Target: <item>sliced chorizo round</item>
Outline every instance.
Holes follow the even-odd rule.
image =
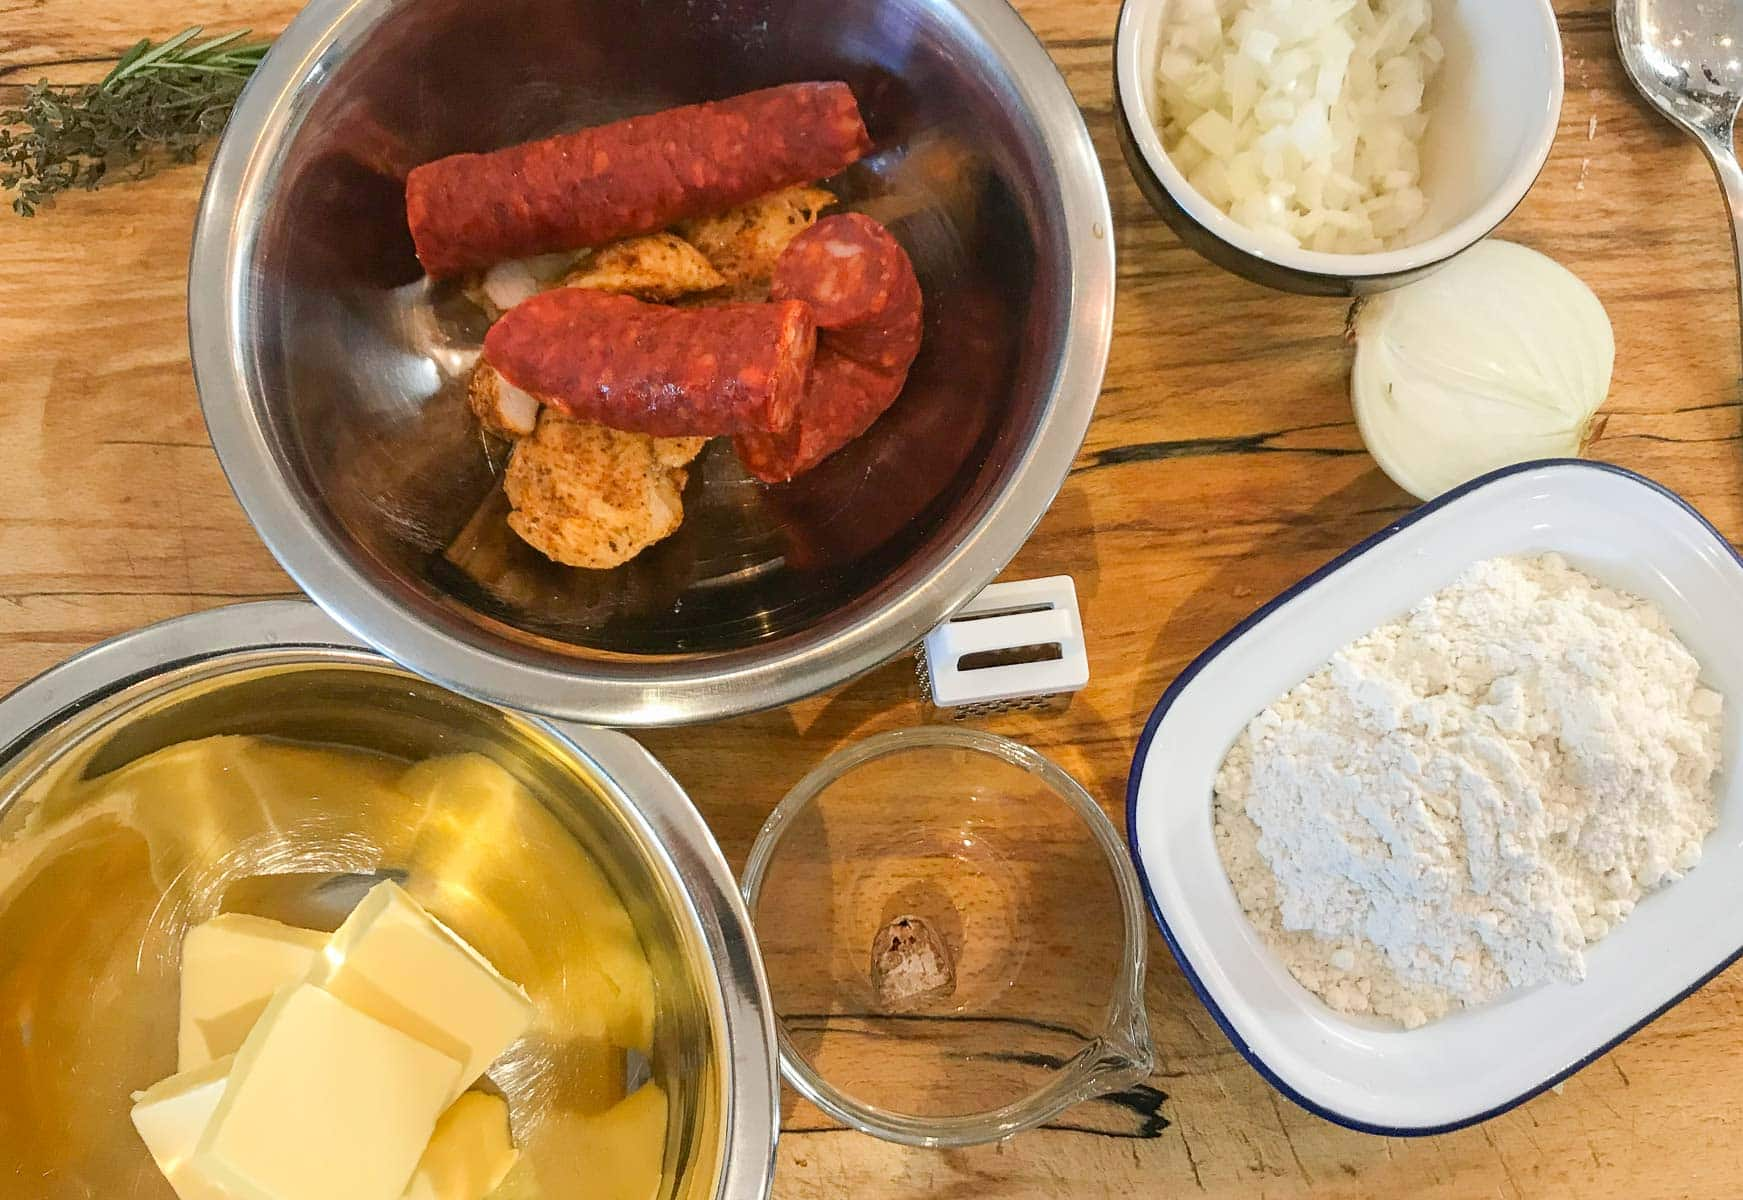
[[[921,289],[908,254],[888,229],[864,214],[850,213],[823,218],[793,241],[777,261],[769,295],[776,300],[802,300],[813,308],[819,329],[837,352],[884,370],[905,370],[911,363],[920,345],[923,314]]]

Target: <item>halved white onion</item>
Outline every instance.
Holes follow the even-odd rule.
[[[1615,351],[1612,326],[1599,299],[1579,278],[1542,253],[1492,238],[1477,245],[1425,279],[1360,302],[1353,321],[1356,349],[1351,391],[1356,420],[1367,447],[1386,474],[1401,487],[1425,501],[1497,467],[1538,458],[1580,455],[1611,382]]]

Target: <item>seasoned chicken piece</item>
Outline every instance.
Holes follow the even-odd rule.
[[[715,290],[727,282],[698,248],[672,233],[662,233],[613,242],[583,256],[561,280],[562,285],[630,295],[649,302],[667,302],[684,295]]]
[[[488,363],[481,360],[474,367],[468,386],[468,403],[473,413],[486,430],[511,441],[534,433],[540,408],[538,399],[507,381]]]
[[[670,232],[620,240],[593,250],[502,262],[471,278],[464,287],[465,294],[493,321],[520,302],[554,286],[572,286],[631,296],[651,302],[667,302],[683,296],[720,289],[727,282],[698,249]]]
[[[653,437],[655,455],[660,464],[669,468],[679,468],[688,466],[701,452],[707,442],[708,438],[697,436],[687,437]]]
[[[684,222],[676,227],[679,234],[700,251],[735,291],[768,283],[776,259],[793,239],[816,222],[823,210],[835,202],[836,197],[827,190],[809,185],[798,185],[763,196],[725,212]]]
[[[683,519],[682,496],[688,464],[701,449],[701,438],[656,438],[571,420],[547,408],[540,415],[534,435],[516,443],[503,484],[512,509],[507,522],[519,537],[552,560],[570,566],[600,569],[616,567],[675,531]]]

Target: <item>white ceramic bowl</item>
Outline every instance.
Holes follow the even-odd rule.
[[[1550,460],[1504,468],[1430,502],[1283,593],[1207,650],[1168,689],[1144,730],[1128,785],[1128,837],[1154,913],[1184,973],[1238,1050],[1278,1089],[1308,1110],[1351,1128],[1388,1135],[1437,1134],[1504,1112],[1574,1072],[1685,997],[1743,953],[1743,740],[1743,640],[1736,635],[1743,604],[1743,560],[1700,515],[1668,490],[1620,468],[1577,460]],[[1337,1014],[1295,981],[1243,915],[1213,842],[1213,776],[1249,718],[1319,667],[1333,652],[1447,584],[1473,562],[1496,556],[1554,550],[1604,582],[1655,602],[1705,668],[1703,679],[1726,697],[1719,821],[1695,870],[1645,899],[1610,935],[1588,949],[1585,981],[1527,988],[1410,1031],[1373,1019]]]
[[[1424,190],[1430,205],[1408,246],[1380,253],[1344,254],[1284,249],[1269,245],[1204,199],[1172,164],[1157,132],[1156,63],[1170,0],[1125,0],[1119,19],[1115,50],[1116,121],[1128,165],[1145,196],[1189,246],[1219,265],[1262,284],[1289,291],[1342,295],[1364,294],[1405,283],[1434,269],[1493,231],[1526,196],[1548,156],[1558,124],[1563,94],[1562,46],[1550,0],[1434,0],[1434,31],[1446,48],[1446,58],[1425,96],[1430,122],[1424,145]]]

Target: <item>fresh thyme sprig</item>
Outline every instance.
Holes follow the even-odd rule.
[[[144,178],[168,163],[190,162],[203,144],[221,130],[241,90],[267,50],[266,42],[246,42],[247,29],[200,41],[201,27],[193,27],[159,44],[144,38],[128,50],[99,84],[54,86],[45,80],[29,87],[21,108],[0,111],[0,190],[12,192],[12,209],[27,217],[59,193],[75,187],[91,189],[117,181]]]

